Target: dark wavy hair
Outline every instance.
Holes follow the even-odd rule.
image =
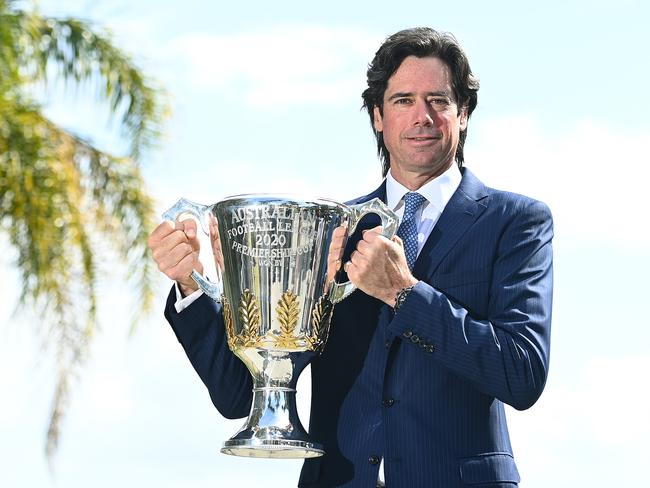
[[[383,134],[375,129],[373,112],[376,105],[383,115],[383,98],[389,79],[407,56],[423,57],[434,56],[445,62],[450,69],[452,77],[452,89],[455,101],[459,108],[467,107],[468,119],[477,105],[478,79],[472,74],[467,57],[455,38],[451,33],[436,31],[430,28],[420,27],[400,31],[387,38],[376,53],[367,70],[367,87],[362,94],[363,106],[368,112],[372,128],[377,141],[378,155],[382,162],[383,177],[387,174],[390,167],[390,155],[384,143]],[[467,133],[467,128],[460,133],[455,159],[460,169],[463,164],[463,148]]]

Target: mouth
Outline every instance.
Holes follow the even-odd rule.
[[[420,146],[424,146],[433,144],[438,141],[440,137],[429,135],[425,135],[423,136],[411,136],[405,138],[408,143],[413,145]]]

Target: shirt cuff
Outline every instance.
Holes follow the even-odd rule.
[[[181,313],[185,309],[188,307],[201,296],[203,292],[200,288],[184,298],[181,293],[177,282],[174,282],[174,284],[176,295],[176,301],[174,305],[177,313]]]

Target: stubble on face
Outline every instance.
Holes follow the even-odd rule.
[[[419,58],[414,56],[408,56],[389,79],[384,95],[383,110],[378,107],[374,107],[374,124],[377,131],[381,132],[390,156],[391,173],[395,179],[412,190],[416,189],[444,172],[453,164],[460,133],[467,126],[467,108],[459,110],[455,102],[451,88],[451,73],[446,63],[436,57]]]

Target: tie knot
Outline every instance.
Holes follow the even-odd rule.
[[[410,216],[414,214],[426,200],[426,198],[420,194],[416,192],[409,192],[404,196],[405,207],[404,216]]]

